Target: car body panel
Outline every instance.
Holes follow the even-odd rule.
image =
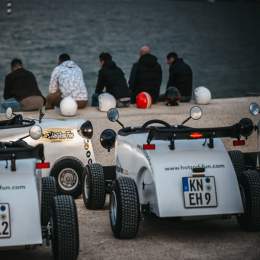
[[[43,177],[48,176],[55,163],[59,160],[64,157],[74,157],[80,160],[84,166],[95,162],[95,158],[92,144],[91,140],[83,137],[79,134],[78,130],[82,124],[86,121],[82,119],[50,119],[44,118],[40,124],[43,130],[43,137],[38,140],[33,140],[30,136],[24,139],[28,144],[34,146],[40,143],[44,143],[45,160],[50,162],[50,169],[43,169]],[[28,134],[30,127],[22,127],[19,128],[2,129],[0,135],[0,141],[13,141],[18,139]]]
[[[16,246],[35,245],[42,244],[42,233],[40,219],[40,202],[39,185],[41,178],[41,173],[39,170],[35,170],[36,159],[24,159],[20,160],[16,160],[16,171],[10,171],[10,161],[8,161],[8,165],[6,169],[7,163],[4,161],[0,161],[0,203],[8,203],[10,208],[11,236],[10,238],[4,238],[0,239],[0,247],[9,247]]]
[[[169,150],[170,141],[154,140],[151,142],[156,145],[155,150],[144,150],[142,145],[146,143],[147,137],[147,133],[139,133],[125,136],[118,135],[116,146],[116,162],[117,176],[126,176],[134,179],[137,185],[141,204],[149,204],[152,212],[160,217],[219,215],[240,214],[244,212],[237,177],[230,158],[226,150],[222,141],[218,138],[214,139],[214,148],[212,149],[205,145],[203,139],[191,140],[175,140],[175,150]],[[217,196],[217,207],[205,208],[185,208],[182,187],[182,177],[191,177],[193,174],[192,167],[205,167],[204,176],[214,176]]]

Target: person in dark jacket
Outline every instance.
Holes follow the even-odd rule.
[[[167,88],[171,87],[175,87],[180,91],[181,97],[181,101],[184,102],[188,102],[191,100],[192,94],[192,70],[190,66],[183,61],[183,59],[179,58],[177,54],[173,52],[172,52],[167,55],[167,64],[169,64],[169,79],[167,84]]]
[[[112,56],[108,53],[104,53],[104,52],[100,54],[99,58],[101,66],[101,68],[99,71],[97,83],[95,92],[96,96],[104,92],[104,90],[108,93],[114,96],[117,101],[117,107],[126,107],[130,105],[130,92],[123,72],[116,64],[112,59]]]
[[[11,73],[8,74],[5,79],[4,96],[5,101],[0,105],[1,112],[5,111],[7,107],[12,107],[15,111],[24,110],[26,111],[31,110],[36,110],[41,108],[44,104],[45,100],[41,92],[38,87],[36,79],[33,73],[23,68],[22,60],[18,59],[13,59],[11,63]]]
[[[160,65],[157,61],[156,57],[150,53],[151,51],[149,46],[145,46],[140,49],[140,57],[138,61],[134,63],[130,74],[129,83],[129,87],[131,91],[131,103],[135,103],[136,95],[143,91],[147,92],[151,95],[153,103],[156,103],[158,100],[160,92],[160,88],[162,80],[162,70]]]

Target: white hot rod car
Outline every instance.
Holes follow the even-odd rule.
[[[244,118],[232,126],[211,128],[194,128],[183,125],[190,119],[199,119],[202,114],[201,108],[194,106],[190,112],[190,116],[180,125],[171,125],[164,121],[155,119],[145,122],[141,127],[124,127],[116,133],[111,129],[104,130],[100,138],[101,143],[108,151],[115,145],[116,176],[110,189],[110,222],[114,236],[118,238],[131,238],[137,235],[141,214],[153,214],[160,218],[171,217],[217,216],[236,216],[240,225],[247,230],[260,230],[260,176],[256,172],[246,171],[242,161],[244,155],[238,151],[228,152],[220,138],[234,138],[233,144],[236,146],[245,144],[245,138],[249,137],[253,131],[253,122],[249,118]],[[104,202],[104,190],[108,190],[107,185],[112,180],[107,180],[103,174],[101,165],[93,164],[87,171],[84,183],[85,191],[83,195],[90,205],[101,206]],[[119,115],[117,109],[108,110],[109,121],[116,121],[123,125],[118,119]]]
[[[59,260],[77,260],[79,249],[79,237],[77,211],[75,203],[71,195],[57,195],[56,185],[54,177],[42,177],[42,169],[48,167],[49,163],[45,161],[43,144],[39,144],[34,147],[29,145],[24,141],[25,137],[11,142],[0,142],[0,250],[34,247],[38,245],[51,245],[54,259]],[[30,131],[30,137],[37,140],[42,134],[40,126],[33,126]]]
[[[53,176],[56,180],[58,193],[71,195],[75,198],[81,194],[82,188],[82,178],[85,165],[95,163],[95,158],[91,140],[93,133],[93,128],[91,122],[80,119],[53,119],[43,118],[44,113],[40,112],[39,120],[33,119],[27,119],[22,116],[22,114],[14,114],[11,109],[7,109],[6,114],[7,120],[0,121],[0,141],[9,141],[16,140],[27,133],[29,128],[38,120],[43,132],[42,137],[38,140],[34,140],[29,136],[23,140],[33,146],[34,146],[40,143],[44,144],[46,160],[50,163],[50,168],[46,169],[43,169],[43,176]]]

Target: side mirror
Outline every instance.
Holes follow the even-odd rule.
[[[100,142],[103,147],[109,151],[115,146],[116,136],[116,132],[114,130],[110,129],[106,129],[101,133],[100,138]]]
[[[110,121],[114,122],[118,121],[119,117],[119,113],[117,109],[118,108],[112,108],[110,109],[109,109],[107,113],[107,117]]]
[[[254,102],[250,104],[249,109],[250,113],[255,116],[259,114],[260,110],[260,106],[256,103]]]
[[[199,120],[202,116],[202,109],[198,106],[193,106],[190,110],[190,117],[194,120]]]
[[[42,134],[42,128],[40,126],[36,125],[32,127],[31,127],[29,131],[29,134],[32,139],[37,140],[41,138]]]
[[[13,111],[11,107],[8,107],[6,110],[5,115],[7,119],[12,119],[13,115]]]
[[[80,132],[83,137],[90,139],[93,137],[93,128],[92,123],[88,120],[82,124],[80,128]]]

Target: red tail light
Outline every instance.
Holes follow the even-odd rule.
[[[46,169],[50,168],[50,163],[48,162],[40,162],[42,163],[39,162],[37,163],[36,164],[36,169]]]
[[[143,149],[146,150],[155,150],[156,147],[155,144],[143,144]]]
[[[204,136],[200,133],[198,132],[194,132],[190,134],[190,137],[194,139],[198,139],[203,137]]]
[[[233,142],[233,146],[240,146],[245,145],[245,140],[234,140]]]

